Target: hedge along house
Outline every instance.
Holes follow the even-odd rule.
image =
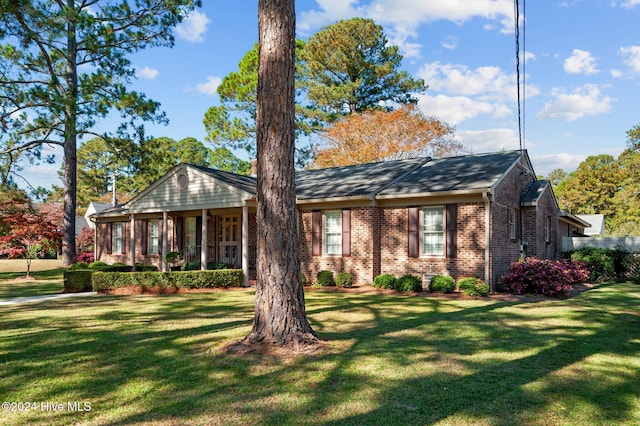
[[[559,223],[573,220],[561,215],[550,184],[537,179],[526,151],[508,151],[437,159],[419,158],[298,172],[296,179],[296,191],[299,220],[297,225],[300,237],[300,257],[302,273],[312,281],[320,270],[351,273],[355,284],[367,285],[380,273],[415,274],[427,281],[435,274],[448,274],[456,278],[472,276],[484,279],[496,290],[497,279],[522,255],[550,258],[558,257],[560,247]],[[208,262],[221,262],[243,269],[245,281],[255,279],[256,244],[255,179],[192,165],[181,164],[124,205],[111,208],[94,216],[97,226],[96,258],[107,262],[152,263],[164,270],[168,268],[163,255],[170,251],[181,251],[184,261],[197,261],[205,269]],[[584,223],[576,222],[571,225],[584,228]]]

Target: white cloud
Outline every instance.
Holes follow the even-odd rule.
[[[369,18],[384,26],[391,42],[399,46],[405,57],[419,57],[420,44],[409,41],[416,37],[416,30],[421,24],[444,20],[461,24],[466,21],[475,18],[480,18],[500,24],[501,32],[506,33],[512,33],[514,28],[513,19],[513,2],[509,0],[457,0],[435,1],[395,0],[372,0],[366,5],[364,1],[356,0],[317,0],[319,9],[301,13],[298,19],[298,29],[304,34],[341,19],[346,19],[358,16]],[[493,29],[494,25],[490,25],[488,29]]]
[[[618,50],[620,54],[625,57],[624,62],[631,67],[634,72],[640,73],[640,46],[635,45],[633,46],[622,47]]]
[[[640,0],[627,0],[621,3],[621,7],[624,8],[630,9],[636,6],[639,6],[640,4]]]
[[[610,75],[614,78],[620,78],[624,75],[623,74],[620,70],[615,69],[613,69],[610,71]]]
[[[519,141],[517,133],[514,129],[500,128],[492,128],[494,129],[456,131],[456,138],[465,148],[475,152],[490,152],[504,150],[519,149]]]
[[[140,68],[136,67],[136,75],[144,79],[154,79],[159,75],[159,71],[157,69],[153,69],[146,66],[142,68]]]
[[[212,96],[217,94],[217,89],[223,80],[219,77],[213,76],[209,76],[206,83],[196,84],[196,90],[201,93]]]
[[[474,118],[480,115],[491,114],[503,115],[505,112],[504,107],[487,102],[478,101],[468,97],[439,95],[434,96],[426,95],[418,95],[418,105],[420,110],[427,116],[433,116],[440,120],[452,125],[456,125],[466,120]]]
[[[560,169],[564,170],[566,172],[571,172],[577,169],[578,165],[588,156],[585,154],[555,153],[551,154],[542,154],[530,153],[532,162],[535,166],[535,171],[536,173],[545,177],[549,175],[553,170]]]
[[[441,43],[442,47],[443,47],[447,49],[452,50],[456,49],[458,46],[458,39],[453,36],[449,36]]]
[[[205,13],[201,13],[197,10],[193,10],[182,23],[176,26],[176,32],[178,36],[188,41],[195,42],[204,42],[204,34],[206,33],[208,24],[212,22],[207,17]]]
[[[597,68],[595,59],[590,52],[579,49],[574,49],[571,56],[566,59],[564,63],[564,70],[569,74],[585,74],[589,75],[598,73],[599,72]]]
[[[574,121],[581,118],[609,112],[615,99],[601,95],[598,85],[588,84],[576,89],[571,93],[566,93],[559,89],[554,89],[552,93],[554,100],[545,104],[542,110],[536,114],[536,118],[543,119],[560,119],[568,121]]]

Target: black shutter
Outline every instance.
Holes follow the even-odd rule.
[[[457,258],[457,204],[446,204],[446,219],[445,223],[446,235],[446,258]]]
[[[419,257],[419,243],[420,239],[419,232],[419,209],[416,207],[408,207],[408,256],[414,258]]]

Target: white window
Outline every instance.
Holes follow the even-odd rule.
[[[325,211],[323,219],[323,255],[342,255],[342,216],[341,211]]]
[[[197,245],[196,228],[196,217],[187,217],[185,220],[185,247],[188,248],[194,247]]]
[[[117,223],[113,223],[113,247],[112,254],[122,254],[123,250],[123,224],[119,222],[115,222]]]
[[[516,238],[516,216],[517,216],[515,208],[510,207],[508,213],[508,226],[509,238],[514,239]]]
[[[444,207],[427,207],[422,209],[422,255],[444,255],[445,246],[444,211]]]
[[[148,254],[159,254],[159,220],[150,220],[148,223],[148,240],[147,244],[148,250]]]

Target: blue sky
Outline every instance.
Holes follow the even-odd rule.
[[[626,131],[640,122],[638,95],[640,84],[640,0],[600,0],[530,1],[524,6],[520,0],[520,12],[525,21],[520,42],[522,73],[525,77],[523,120],[524,146],[528,149],[537,173],[545,176],[555,168],[573,171],[586,156],[601,154],[618,155],[625,147]],[[298,0],[296,4],[298,38],[305,39],[321,28],[338,20],[357,16],[371,18],[383,27],[390,42],[399,46],[404,57],[403,68],[415,77],[423,78],[430,88],[419,98],[419,109],[456,127],[456,138],[469,150],[477,153],[519,148],[515,67],[514,4],[512,0]],[[204,142],[206,136],[202,120],[207,109],[219,103],[215,89],[225,75],[236,70],[240,60],[257,40],[257,2],[216,2],[204,0],[204,7],[196,11],[176,31],[176,47],[148,50],[131,57],[139,76],[133,88],[160,102],[170,121],[168,126],[149,126],[148,133],[175,138],[194,137]],[[23,173],[37,186],[61,185],[56,175],[59,166],[41,166],[28,167]],[[98,131],[111,125],[106,121]]]

